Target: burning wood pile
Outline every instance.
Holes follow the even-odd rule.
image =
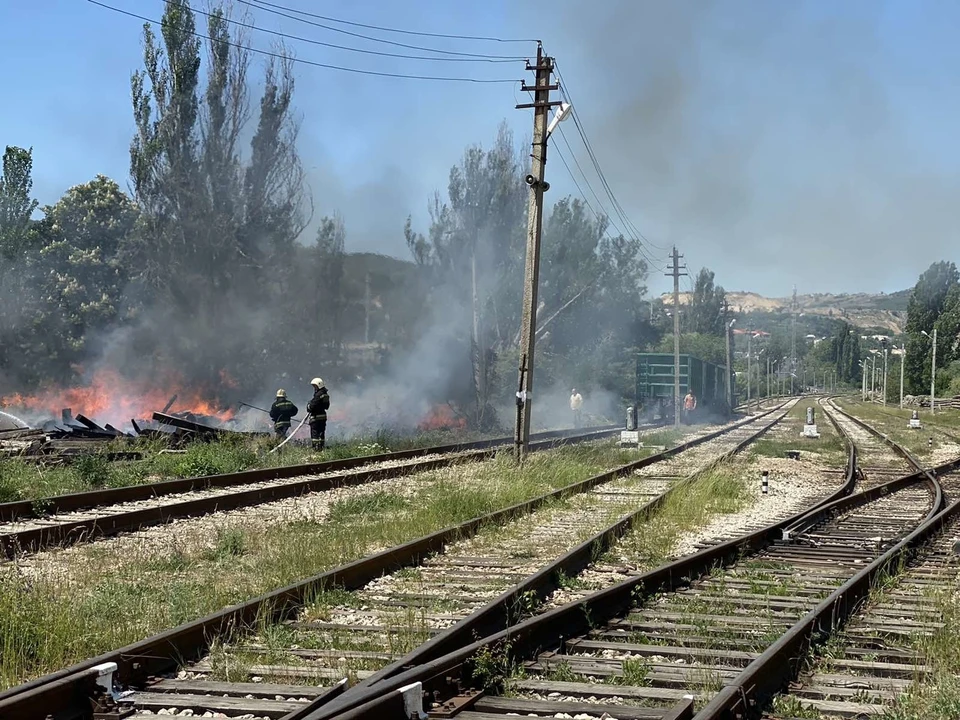
[[[159,412],[153,412],[150,419],[130,419],[131,430],[121,430],[109,423],[101,424],[80,413],[75,416],[70,408],[62,408],[59,420],[51,419],[35,422],[33,427],[13,415],[0,412],[0,457],[12,457],[46,463],[66,463],[79,456],[96,453],[110,460],[135,460],[143,458],[142,444],[137,442],[139,438],[162,440],[167,448],[180,448],[192,441],[208,441],[229,435],[262,436],[268,433],[248,432],[229,425],[231,420],[213,415],[188,411],[170,412],[178,396],[174,395]]]

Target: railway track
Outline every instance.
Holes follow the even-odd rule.
[[[882,433],[858,420],[853,416],[843,410],[829,399],[820,404],[830,413],[836,423],[842,427],[844,433],[857,444],[861,460],[860,467],[862,474],[860,481],[860,488],[865,489],[876,486],[917,469],[919,465],[905,449],[888,441]]]
[[[244,471],[222,475],[170,480],[120,488],[113,488],[25,501],[0,504],[0,547],[8,558],[53,547],[60,547],[187,518],[252,506],[338,487],[353,486],[459,464],[487,459],[507,445],[509,439],[500,439],[411,450],[309,464]],[[554,431],[537,435],[530,446],[534,451],[565,444],[601,439],[618,432],[619,428],[607,427],[573,431]],[[642,429],[652,429],[660,425],[652,424]]]
[[[789,692],[776,698],[772,709],[763,714],[767,720],[786,720],[822,718],[863,718],[879,715],[897,705],[903,695],[931,678],[933,670],[925,661],[923,649],[949,622],[942,614],[937,595],[950,592],[960,574],[960,562],[956,546],[960,539],[960,516],[956,502],[960,497],[960,473],[953,473],[939,478],[948,499],[954,504],[944,514],[941,528],[902,573],[887,580],[884,585],[829,643],[828,652],[820,652],[798,679],[790,684]]]
[[[179,666],[177,659],[204,651],[210,636],[247,623],[280,598],[287,607],[274,610],[280,618],[295,613],[313,593],[338,587],[333,596],[344,601],[337,612],[355,611],[352,617],[336,616],[304,629],[314,618],[300,618],[279,627],[288,650],[287,667],[270,667],[270,658],[277,652],[267,644],[247,641],[238,648],[262,661],[259,668],[251,664],[242,673],[246,682],[227,684],[209,680],[216,659],[190,667],[125,699],[146,713],[159,702],[197,713],[227,711],[233,714],[275,717],[316,697],[317,689],[295,684],[251,682],[260,670],[274,678],[303,678],[289,658],[312,665],[310,679],[317,681],[339,676],[345,660],[351,659],[353,679],[361,680],[375,674],[371,667],[394,673],[401,666],[387,663],[432,635],[434,639],[424,647],[434,654],[511,623],[530,597],[542,596],[555,586],[558,574],[575,573],[659,503],[667,477],[615,480],[625,474],[670,462],[680,452],[716,455],[734,453],[780,418],[769,412],[672,449],[525,504],[387,551],[250,603],[70,669],[0,694],[0,712],[20,712],[25,719],[43,703],[48,707],[75,702],[74,693],[88,692],[94,669],[104,661],[119,662],[119,681],[143,684],[147,677]],[[384,569],[415,565],[461,536],[469,536],[488,523],[501,523],[523,514],[524,518],[514,524],[515,539],[525,535],[527,543],[490,544],[486,555],[473,556],[474,564],[448,550],[416,571],[402,570],[376,584]],[[364,604],[376,602],[381,609],[393,608],[402,617],[418,613],[424,621],[419,628],[364,610]],[[427,610],[441,593],[447,605],[435,623],[426,622]],[[322,649],[304,647],[305,637],[290,634],[305,631],[316,634]],[[547,508],[545,503],[578,494],[568,506]],[[207,697],[200,706],[197,693],[223,692],[228,698]],[[410,591],[411,571],[418,574],[418,592]],[[455,553],[468,550],[470,539],[455,547]],[[540,506],[545,512],[526,516]],[[641,485],[659,481],[651,490]],[[384,582],[395,585],[383,593]]]
[[[430,716],[485,720],[507,713],[546,717],[683,718],[705,703],[698,718],[741,717],[756,710],[756,702],[790,674],[802,648],[827,619],[838,616],[850,596],[848,588],[862,588],[866,572],[882,565],[941,510],[944,498],[939,484],[933,476],[917,471],[883,483],[872,482],[865,491],[641,575],[493,635],[386,680],[348,702],[344,698],[314,703],[315,711],[287,716],[312,720],[403,717],[404,707],[418,704],[424,689],[440,702],[430,709]],[[494,685],[508,692],[494,695],[463,690],[479,678],[490,680],[491,670],[513,662],[523,668],[522,676]],[[839,425],[847,429],[854,421],[831,407]],[[853,482],[856,454],[852,452],[848,479]],[[887,471],[889,457],[875,466]]]

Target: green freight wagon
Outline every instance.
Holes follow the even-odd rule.
[[[649,417],[672,417],[674,397],[674,355],[667,353],[639,353],[637,357],[636,374],[636,401],[639,414]],[[725,368],[686,354],[681,354],[679,358],[681,402],[691,389],[697,400],[697,417],[704,420],[711,416],[727,416],[729,412],[726,396]],[[732,391],[736,397],[735,386]]]

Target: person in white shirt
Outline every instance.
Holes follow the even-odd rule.
[[[582,396],[578,393],[576,389],[574,388],[571,393],[570,402],[570,407],[574,417],[574,427],[577,428],[581,427],[581,410],[583,402]]]

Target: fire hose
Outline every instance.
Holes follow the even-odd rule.
[[[278,450],[291,440],[302,427],[310,416],[309,412],[301,421],[297,427],[279,444],[268,453],[276,452]],[[248,407],[266,413],[270,412],[265,409],[242,402],[238,405]]]
[[[302,427],[310,416],[308,414],[303,418],[298,426],[283,441],[269,452],[272,453],[277,451],[293,438],[296,434]]]

